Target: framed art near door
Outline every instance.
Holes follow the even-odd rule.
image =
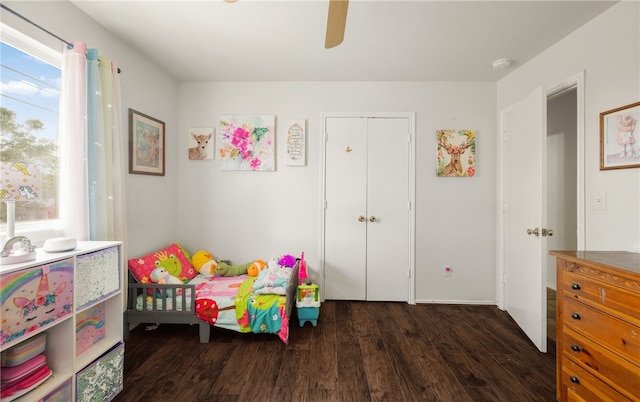
[[[165,174],[165,124],[166,123],[129,108],[129,173],[164,176]]]
[[[637,131],[640,118],[640,102],[638,102],[600,113],[600,170],[628,168],[640,167],[640,139]]]

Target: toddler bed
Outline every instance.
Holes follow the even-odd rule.
[[[124,319],[125,325],[123,337],[128,338],[130,324],[136,323],[159,324],[199,324],[199,338],[201,343],[209,342],[211,326],[246,333],[268,333],[278,335],[283,342],[288,343],[290,315],[295,304],[298,281],[299,258],[292,267],[281,267],[265,269],[256,276],[243,275],[230,277],[208,276],[198,274],[190,265],[188,254],[177,243],[163,251],[139,259],[129,260],[129,278],[127,302]],[[176,271],[177,264],[187,279],[186,283],[172,284],[151,282],[148,276],[140,276],[140,271],[135,269],[154,259],[153,266],[158,266],[158,262],[171,264]]]

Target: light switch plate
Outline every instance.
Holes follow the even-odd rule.
[[[594,200],[594,209],[602,210],[606,210],[606,192],[596,192]]]

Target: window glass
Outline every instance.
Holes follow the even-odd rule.
[[[3,25],[3,35],[0,51],[1,68],[0,73],[0,120],[1,126],[0,141],[0,159],[4,162],[24,162],[40,164],[42,195],[41,199],[28,202],[16,202],[15,207],[16,234],[21,234],[20,225],[25,223],[36,224],[46,224],[56,220],[58,216],[57,173],[57,152],[58,118],[60,83],[60,58],[52,62],[51,49],[34,41],[26,42],[24,46],[20,46],[19,40],[13,40]],[[5,227],[7,221],[6,206],[2,203],[0,217]]]

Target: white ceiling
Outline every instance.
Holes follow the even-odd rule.
[[[141,51],[181,82],[190,81],[496,81],[613,5],[616,1],[524,1],[512,0],[506,1],[350,0],[344,43],[333,49],[324,49],[328,0],[238,0],[235,4],[219,0],[197,1],[99,1],[71,0],[75,5],[115,34]],[[505,70],[493,70],[492,61],[505,57],[513,59],[512,68]]]

